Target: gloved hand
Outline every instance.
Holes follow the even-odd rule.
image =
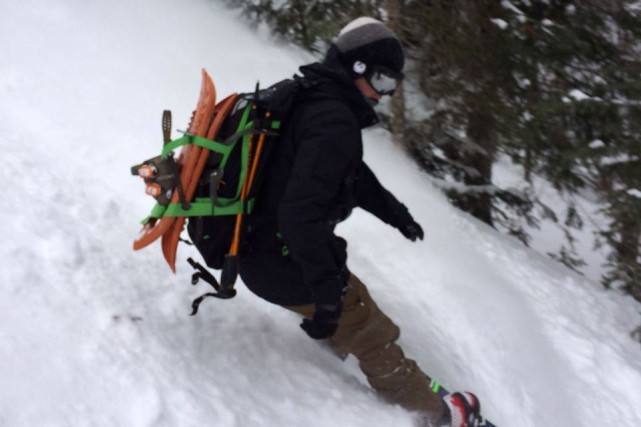
[[[338,327],[338,323],[342,312],[342,303],[340,302],[335,305],[317,305],[315,313],[312,319],[303,319],[303,320],[300,326],[312,339],[324,339],[329,338],[334,335]]]
[[[418,239],[423,240],[424,236],[423,230],[419,224],[412,219],[411,220],[400,226],[399,227],[400,232],[408,239],[414,242]]]

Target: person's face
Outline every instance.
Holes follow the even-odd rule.
[[[376,104],[384,96],[380,94],[374,90],[365,77],[359,77],[355,80],[355,84],[362,94],[366,99],[374,101]]]

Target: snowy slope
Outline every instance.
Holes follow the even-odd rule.
[[[533,198],[537,199],[553,212],[557,218],[557,222],[545,218],[541,206],[535,206],[534,211],[540,219],[538,227],[530,227],[523,218],[516,220],[527,232],[531,238],[529,246],[541,253],[558,255],[563,247],[570,253],[585,261],[585,265],[576,267],[586,278],[599,282],[607,272],[606,263],[610,251],[607,246],[595,247],[595,235],[599,235],[602,231],[608,229],[608,218],[600,211],[604,208],[593,191],[585,190],[577,195],[560,194],[546,179],[534,174],[532,178],[532,183],[526,183],[523,179],[523,168],[511,162],[506,155],[498,159],[493,168],[493,180],[500,188],[510,188],[519,191],[529,191]],[[565,224],[568,208],[573,204],[582,220],[582,225],[580,230],[569,228]],[[565,232],[570,231],[574,239],[572,246],[568,242]]]
[[[205,0],[131,0],[127,2],[3,0],[0,8],[0,148],[4,156],[0,177],[4,196],[0,216],[0,425],[13,427],[76,426],[412,426],[413,418],[401,409],[381,403],[367,387],[353,359],[342,363],[299,330],[297,317],[255,297],[241,285],[236,300],[205,302],[196,318],[188,317],[190,301],[206,289],[191,289],[187,264],[180,264],[177,277],[169,273],[156,246],[134,254],[130,244],[152,203],[142,193],[142,184],[128,173],[130,165],[156,154],[161,144],[160,112],[172,107],[177,128],[185,127],[198,92],[201,66],[211,71],[222,97],[233,90],[249,90],[259,78],[264,86],[292,74],[308,58],[301,52],[272,42],[265,32],[255,32],[218,4]],[[639,305],[582,278],[452,208],[407,158],[392,147],[387,133],[376,129],[366,134],[366,159],[385,184],[403,200],[426,230],[426,241],[415,244],[360,211],[338,229],[350,242],[350,267],[369,285],[377,302],[402,328],[401,344],[428,372],[453,388],[473,390],[481,397],[488,417],[504,427],[638,426],[641,421],[641,348],[628,334],[639,322]],[[181,248],[180,258],[185,258],[190,249]]]

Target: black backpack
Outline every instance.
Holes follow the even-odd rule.
[[[240,244],[244,230],[244,218],[252,213],[254,204],[272,148],[277,143],[281,131],[305,91],[316,84],[315,80],[304,77],[296,76],[261,90],[257,86],[254,92],[230,96],[209,110],[213,112],[211,118],[197,109],[192,116],[191,128],[194,121],[212,127],[221,125],[213,134],[212,140],[188,133],[176,140],[170,140],[171,114],[168,110],[163,113],[164,148],[160,155],[131,168],[131,173],[145,179],[147,193],[155,198],[157,203],[149,217],[143,220],[144,230],[151,230],[144,240],[134,241],[134,249],[140,249],[163,235],[163,253],[172,270],[181,227],[175,225],[165,247],[165,233],[173,222],[162,223],[163,218],[179,217],[187,220],[188,234],[208,267],[222,270],[220,282],[200,264],[189,258],[188,262],[197,270],[192,277],[192,285],[203,279],[213,287],[215,292],[206,294],[194,301],[192,315],[196,313],[200,302],[208,296],[226,299],[236,296],[234,285],[238,275],[238,260]],[[202,147],[204,156],[198,150],[192,158],[206,158],[205,168],[183,169],[182,154],[178,161],[174,160],[173,150],[187,145]],[[215,92],[210,77],[203,71],[203,86],[199,103]],[[190,176],[192,169],[201,176],[189,178],[189,192],[183,188],[183,176]]]
[[[301,97],[302,90],[313,86],[313,82],[302,77],[296,76],[292,79],[284,80],[268,88],[240,95],[231,113],[224,121],[216,140],[231,148],[227,156],[212,152],[196,191],[196,200],[207,199],[213,206],[213,215],[189,217],[187,228],[190,238],[209,268],[222,269],[220,283],[202,266],[190,258],[189,262],[197,271],[192,278],[192,284],[196,284],[201,278],[213,286],[216,292],[205,294],[194,301],[192,315],[196,314],[200,302],[205,298],[211,296],[225,299],[232,298],[236,293],[233,287],[238,274],[239,247],[244,229],[244,217],[251,214],[254,204],[273,145],[277,143],[280,132]],[[247,189],[243,195],[244,185]]]

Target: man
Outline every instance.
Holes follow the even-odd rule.
[[[423,231],[402,204],[382,186],[363,160],[361,129],[377,123],[378,119],[372,107],[385,95],[392,95],[403,76],[404,55],[400,41],[383,23],[370,18],[359,18],[347,25],[330,48],[323,62],[300,67],[305,79],[313,84],[304,91],[272,152],[264,180],[256,201],[256,209],[249,219],[245,253],[240,263],[240,274],[248,288],[264,299],[303,315],[302,329],[313,339],[327,339],[335,351],[344,358],[350,353],[357,357],[370,385],[387,400],[423,414],[427,426],[467,426],[467,412],[476,410],[476,399],[468,394],[455,394],[444,402],[431,391],[428,378],[395,342],[400,334],[399,328],[380,310],[361,281],[347,269],[346,241],[334,235],[334,226],[348,217],[353,208],[361,207],[397,229],[409,240],[423,239]]]

